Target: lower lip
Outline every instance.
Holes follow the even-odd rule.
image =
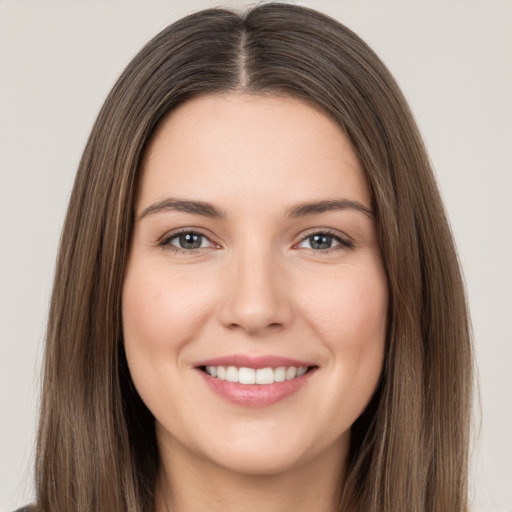
[[[305,374],[296,378],[282,382],[264,385],[235,383],[215,378],[209,375],[202,370],[198,370],[206,383],[213,391],[225,399],[240,406],[253,407],[264,407],[278,402],[286,398],[300,390],[308,381],[314,370],[310,370]]]

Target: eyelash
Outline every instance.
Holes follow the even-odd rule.
[[[202,248],[194,249],[183,249],[175,246],[170,243],[177,238],[181,235],[187,234],[192,235],[196,235],[204,238],[211,242],[210,238],[200,231],[192,229],[188,229],[184,228],[163,237],[158,243],[159,246],[164,248],[174,253],[183,254],[194,254],[200,252]]]
[[[324,235],[332,239],[338,244],[333,247],[330,247],[326,249],[309,249],[320,255],[328,254],[335,251],[351,249],[354,247],[354,243],[346,237],[343,237],[338,233],[328,229],[316,229],[305,233],[300,240],[294,247],[302,243],[315,235]],[[198,230],[184,228],[180,230],[164,236],[158,243],[159,246],[177,254],[185,254],[187,255],[199,253],[204,248],[190,249],[185,249],[174,246],[171,242],[183,234],[200,236],[213,243],[207,235]]]
[[[354,247],[354,243],[347,237],[343,237],[337,232],[335,232],[329,229],[315,229],[310,231],[303,234],[301,239],[297,245],[302,243],[312,237],[316,235],[324,235],[328,237],[333,239],[338,245],[322,250],[309,249],[318,254],[328,254],[335,251],[351,249]]]

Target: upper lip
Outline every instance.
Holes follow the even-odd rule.
[[[316,366],[315,364],[307,361],[273,355],[256,356],[250,356],[242,354],[234,354],[232,355],[222,356],[201,361],[195,364],[194,367],[215,366],[227,366],[244,367],[256,369],[271,367],[271,368],[286,367],[305,367]]]

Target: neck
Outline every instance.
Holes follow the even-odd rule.
[[[348,439],[342,439],[338,445],[334,446],[310,460],[278,473],[268,474],[240,474],[193,455],[177,443],[173,443],[173,448],[161,451],[162,465],[156,492],[155,512],[201,512],[205,510],[212,512],[259,512],[263,510],[267,512],[330,512],[337,510],[339,499],[339,491],[343,485],[345,473],[342,462],[346,459],[348,451]]]

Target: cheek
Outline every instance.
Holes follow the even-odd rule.
[[[130,374],[137,390],[143,401],[156,417],[165,417],[165,410],[169,407],[184,407],[182,395],[186,396],[180,376],[187,366],[183,356],[185,347],[196,338],[207,323],[212,299],[211,286],[204,286],[205,283],[181,272],[171,272],[164,266],[144,264],[134,260],[128,267],[123,288],[122,301],[122,311],[124,346]],[[168,417],[167,423],[173,424]],[[182,392],[176,393],[179,388]]]
[[[204,281],[189,275],[187,279],[165,271],[147,271],[136,269],[129,270],[125,279],[122,304],[124,337],[126,345],[136,344],[147,348],[167,350],[174,345],[178,346],[187,342],[192,336],[196,336],[208,314],[209,307],[212,303],[212,296],[211,287],[205,286]]]
[[[326,389],[331,390],[319,397],[315,406],[317,415],[331,418],[325,433],[326,438],[334,437],[349,428],[365,409],[376,389],[381,374],[384,359],[388,302],[388,293],[386,280],[383,273],[369,275],[365,278],[364,273],[352,271],[346,274],[343,278],[331,280],[314,302],[309,302],[308,323],[329,353]]]
[[[388,300],[388,293],[386,280],[382,272],[373,272],[369,274],[356,270],[349,270],[342,276],[328,280],[322,288],[322,292],[309,297],[307,308],[307,317],[313,328],[333,352],[341,351],[362,352],[373,347],[383,347],[386,331]]]

